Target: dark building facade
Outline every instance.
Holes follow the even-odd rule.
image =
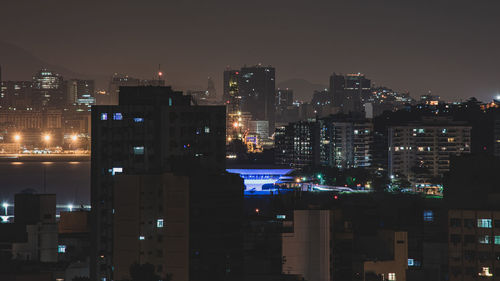
[[[32,81],[4,81],[0,83],[1,87],[0,94],[0,108],[5,109],[11,108],[22,109],[31,108],[33,105],[33,85]]]
[[[365,78],[363,74],[359,73],[343,75],[338,75],[334,73],[330,78],[330,87],[329,91],[330,97],[334,106],[339,107],[340,111],[346,113],[352,112],[357,113],[363,112],[363,102],[368,99],[371,93],[371,80]]]
[[[254,120],[262,120],[269,121],[270,132],[274,132],[275,120],[275,68],[270,66],[266,67],[258,65],[251,67],[242,67],[240,72],[239,91],[239,96],[241,96],[241,110],[252,114]]]
[[[114,202],[115,175],[160,175],[166,173],[172,173],[184,176],[190,179],[205,175],[204,185],[209,190],[216,190],[205,179],[220,178],[225,166],[225,106],[200,106],[192,105],[190,96],[183,96],[181,92],[175,92],[169,87],[120,87],[119,106],[94,106],[92,112],[92,138],[91,193],[92,206],[91,223],[92,227],[91,276],[91,280],[111,280],[113,276],[113,232]],[[200,264],[199,270],[207,268]],[[200,276],[192,272],[189,276]],[[191,238],[197,235],[190,233]],[[205,204],[213,203],[205,200]],[[194,196],[191,191],[190,199]],[[195,270],[194,264],[190,269]]]

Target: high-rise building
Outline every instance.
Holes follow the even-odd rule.
[[[330,76],[329,83],[329,97],[330,103],[337,107],[342,107],[343,105],[344,99],[345,77],[342,75],[338,75],[334,73]]]
[[[91,170],[92,234],[91,280],[112,280],[116,254],[114,242],[134,248],[134,261],[141,263],[155,260],[154,265],[160,265],[174,257],[174,244],[162,247],[155,243],[156,235],[160,235],[155,226],[172,223],[172,229],[185,229],[181,226],[189,223],[189,235],[182,239],[189,239],[189,249],[182,248],[183,242],[177,248],[180,257],[190,256],[189,275],[190,280],[204,280],[212,274],[218,278],[222,272],[232,275],[239,272],[231,259],[237,256],[237,242],[230,243],[239,236],[230,236],[230,229],[238,230],[235,220],[226,216],[240,216],[237,210],[243,187],[241,181],[227,180],[224,174],[225,162],[225,108],[221,106],[192,106],[190,97],[174,91],[169,87],[121,87],[118,106],[94,106],[92,112],[92,161]],[[223,199],[234,204],[222,213],[215,213],[208,210]],[[119,236],[129,226],[143,232],[134,237]],[[189,186],[189,191],[184,190],[177,195],[189,195],[189,206],[180,204],[187,198],[175,197],[174,191]],[[130,194],[138,194],[133,198],[119,196],[113,191],[122,189]],[[120,259],[119,271],[124,275],[127,271],[127,263]],[[189,208],[189,221],[181,221],[186,210],[181,208]],[[138,207],[130,211],[126,207],[128,200]],[[154,251],[155,259],[148,256],[155,246],[161,247]],[[168,269],[156,267],[157,272],[164,274]],[[151,197],[150,192],[166,194]],[[164,243],[174,241],[164,236]],[[206,266],[210,261],[219,265]],[[149,206],[153,202],[151,198],[155,198],[157,204]],[[225,239],[229,243],[223,244],[219,239]],[[185,266],[179,258],[178,266]],[[213,227],[214,231],[208,231],[206,227]],[[230,227],[225,227],[224,222],[230,223]],[[115,222],[115,215],[120,221]],[[186,232],[178,232],[182,236]]]
[[[293,123],[283,127],[277,128],[275,136],[275,150],[276,164],[285,165],[290,165],[294,167],[319,166],[336,167],[340,169],[363,167],[371,166],[372,160],[373,128],[372,123],[362,119],[347,119],[333,116],[312,121],[305,121]]]
[[[14,109],[25,109],[33,107],[34,98],[33,93],[33,83],[30,81],[4,81],[0,83],[1,88],[0,93],[0,109],[6,109],[10,108]]]
[[[33,100],[34,107],[61,107],[66,105],[67,98],[66,94],[65,85],[63,78],[58,74],[48,69],[43,68],[33,76],[33,89],[34,93]]]
[[[207,98],[212,99],[216,99],[217,97],[216,88],[215,90],[215,85],[211,77],[208,77],[207,90],[206,89],[207,97]]]
[[[330,99],[333,99],[333,105],[339,108],[341,112],[348,113],[350,112],[355,113],[359,113],[363,112],[363,104],[366,99],[367,101],[371,94],[371,80],[365,78],[363,74],[359,73],[343,75],[338,75],[334,73],[330,78],[330,90],[329,88]]]
[[[276,91],[276,107],[277,111],[281,111],[285,110],[288,106],[293,106],[293,90],[286,88],[288,89],[279,89],[279,87]]]
[[[227,130],[226,130],[228,142],[234,139],[241,139],[242,135],[241,121],[240,120],[242,114],[241,109],[241,98],[239,94],[240,72],[237,70],[232,70],[228,69],[224,71],[223,78],[223,101],[226,106],[227,126]]]
[[[67,100],[68,104],[76,104],[95,105],[95,99],[94,95],[95,89],[93,80],[88,80],[72,79],[67,82]]]
[[[336,167],[340,169],[350,168],[367,167],[371,166],[372,162],[373,128],[373,124],[365,120],[355,121],[338,121],[333,118],[320,119],[319,145],[320,157],[319,162],[324,166]]]
[[[494,122],[494,154],[496,157],[500,157],[500,114],[498,114]]]
[[[294,104],[293,89],[276,89],[276,123],[281,122],[285,123],[297,121],[299,108]]]
[[[252,114],[254,120],[264,120],[269,122],[270,133],[274,131],[275,121],[275,113],[276,109],[275,104],[275,68],[270,66],[266,67],[259,65],[256,66],[248,67],[242,67],[240,72],[239,89],[239,95],[241,98],[241,110]]]
[[[432,118],[424,118],[419,122],[410,122],[401,125],[389,127],[389,131],[388,142],[389,146],[388,157],[388,169],[389,175],[407,179],[414,184],[421,184],[432,183],[435,179],[443,176],[445,172],[449,171],[450,163],[450,157],[454,155],[459,155],[471,152],[471,126],[463,122],[456,122],[444,117]]]
[[[453,281],[457,280],[492,279],[500,273],[497,263],[500,258],[500,252],[497,250],[500,244],[500,211],[484,209],[483,210],[473,209],[450,209],[448,215],[449,221],[448,226],[449,240],[448,244],[449,280]]]

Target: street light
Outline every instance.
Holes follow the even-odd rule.
[[[78,140],[78,136],[75,134],[76,135],[72,135],[71,138],[72,141],[75,142]]]
[[[21,135],[19,134],[15,134],[14,137],[13,137],[16,142],[19,142],[21,139]]]
[[[74,205],[70,204],[68,206],[69,211],[72,212],[73,206]]]
[[[51,136],[48,134],[44,134],[43,136],[43,140],[46,144],[46,148],[48,148],[50,140],[51,140]]]

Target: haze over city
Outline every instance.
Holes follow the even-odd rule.
[[[22,0],[0,2],[0,281],[489,281],[500,280],[500,118],[500,31],[500,1],[400,1],[388,0],[314,1],[104,0],[100,1]]]
[[[489,100],[500,91],[500,70],[497,65],[500,60],[498,49],[500,20],[497,15],[500,4],[496,1],[260,1],[111,1],[3,1],[0,20],[1,40],[26,50],[48,64],[60,66],[95,79],[104,88],[110,75],[116,72],[138,77],[152,78],[160,63],[170,84],[181,90],[205,88],[207,77],[215,79],[217,92],[222,93],[221,69],[229,65],[235,67],[260,63],[277,67],[277,85],[288,86],[288,79],[304,79],[319,86],[328,86],[328,76],[333,72],[340,73],[361,72],[372,78],[374,85],[383,85],[399,91],[409,91],[414,98],[429,91],[446,99],[457,100],[474,96],[481,100]],[[24,58],[14,57],[8,52],[0,52],[0,59],[4,60],[4,78],[10,80],[28,79],[37,69],[21,69]],[[296,97],[309,100],[312,93],[296,91]]]

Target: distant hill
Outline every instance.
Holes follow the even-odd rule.
[[[78,73],[64,67],[52,64],[44,61],[22,48],[6,42],[0,41],[0,65],[2,69],[2,80],[6,81],[9,80],[31,80],[34,74],[43,67],[45,67],[60,74],[66,79],[76,78],[87,79],[103,79],[100,77],[94,77],[89,75]]]
[[[298,78],[294,78],[277,83],[276,87],[283,89],[288,88],[293,90],[294,94],[294,99],[297,100],[310,101],[315,90],[323,90],[329,86],[319,84],[315,84],[303,79]]]

